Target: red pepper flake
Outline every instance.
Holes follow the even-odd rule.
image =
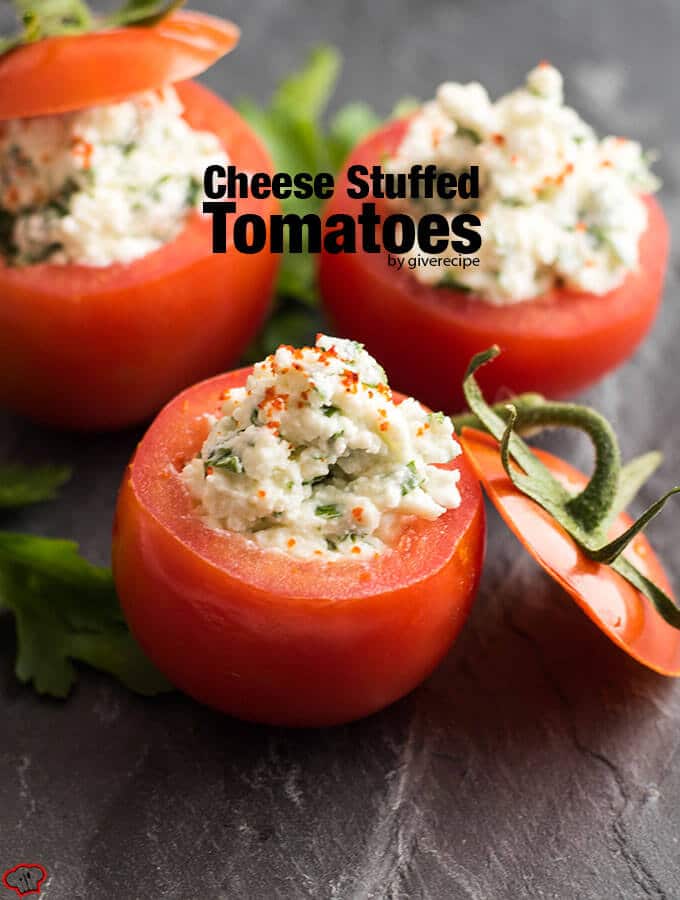
[[[214,469],[212,466],[208,466],[206,469],[206,473],[207,475],[211,475],[214,474]]]
[[[274,433],[278,435],[278,430],[280,427],[280,421],[274,420],[266,423],[266,427],[273,431]]]
[[[266,491],[262,490],[258,490],[257,495],[260,498],[262,498],[266,497]]]
[[[295,546],[296,545],[296,541],[294,538],[290,538],[287,542],[288,549],[289,548],[291,548]]]
[[[387,417],[387,413],[386,410],[381,408],[382,409],[378,409],[378,414],[382,417]]]
[[[81,158],[83,168],[87,170],[91,167],[91,159],[93,151],[93,145],[81,137],[75,136],[72,141],[71,148],[72,155]]]
[[[226,389],[221,392],[220,397],[221,400],[224,401],[230,398],[231,391],[230,389]]]
[[[417,437],[422,437],[424,433],[424,429],[423,427],[419,427],[416,433]]]
[[[384,431],[388,430],[390,426],[390,422],[381,422],[379,426],[380,431],[384,432]]]
[[[576,223],[575,228],[576,231],[583,232],[587,230],[587,226],[585,222],[581,221],[580,221]]]
[[[345,368],[341,376],[341,381],[347,393],[356,393],[359,379],[358,373]]]
[[[269,386],[266,390],[263,400],[258,404],[258,408],[263,409],[268,405],[277,410],[282,410],[286,408],[289,394],[285,393],[278,394],[274,386]]]
[[[322,551],[318,549],[314,551],[315,556],[316,555],[322,555]]]
[[[363,518],[363,508],[359,506],[352,509],[352,516],[357,522],[361,522]]]
[[[539,62],[538,67],[541,68],[546,68],[551,66],[551,63],[547,60],[544,59]]]
[[[354,547],[353,545],[351,552],[354,554],[359,554],[361,553],[361,549],[360,547],[355,545]]]
[[[601,162],[601,167],[608,168],[613,167],[613,164],[611,160],[607,159]]]
[[[491,137],[493,142],[499,146],[505,145],[506,139],[504,135],[500,133],[493,133]]]

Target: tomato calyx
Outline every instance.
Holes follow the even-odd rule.
[[[612,523],[625,509],[661,462],[661,454],[654,452],[645,454],[622,466],[618,440],[610,423],[592,408],[571,403],[551,402],[536,394],[526,394],[508,402],[491,407],[486,402],[475,377],[477,370],[500,354],[499,348],[495,346],[476,355],[469,364],[463,384],[463,391],[472,414],[454,418],[457,431],[461,426],[475,427],[493,436],[500,444],[500,454],[504,470],[516,489],[536,502],[566,531],[589,559],[609,566],[649,599],[663,619],[674,628],[680,629],[680,609],[669,596],[641,572],[623,553],[633,540],[661,510],[670,497],[680,492],[680,486],[673,487],[650,506],[621,535],[607,542],[607,534]],[[557,427],[577,428],[587,434],[595,448],[595,466],[591,478],[580,492],[575,493],[559,482],[522,439],[519,434]]]
[[[131,26],[148,27],[156,24],[184,4],[186,0],[127,0],[120,8],[107,16],[96,17],[85,0],[52,0],[48,3],[43,0],[14,0],[14,5],[22,26],[21,31],[15,35],[0,40],[0,54],[25,44],[33,43],[47,37],[77,35],[109,28]]]

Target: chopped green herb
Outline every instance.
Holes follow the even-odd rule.
[[[406,472],[402,480],[401,487],[401,494],[404,496],[421,485],[424,479],[420,478],[416,466],[415,461],[411,460],[406,465]]]
[[[458,125],[455,134],[476,144],[481,144],[482,138],[476,130],[466,127]]]
[[[222,469],[236,474],[240,474],[244,471],[241,459],[235,454],[231,448],[222,448],[214,451],[205,462],[205,466]]]
[[[315,515],[329,519],[341,517],[342,513],[336,504],[329,504],[325,505],[316,506]]]
[[[436,287],[443,288],[451,288],[463,293],[473,293],[474,289],[457,279],[453,273],[446,271],[440,281],[436,285]]]
[[[324,416],[329,417],[333,415],[341,412],[340,408],[336,406],[332,405],[321,406]]]
[[[255,425],[260,425],[259,418],[259,411],[257,407],[252,410],[250,418],[250,422]]]
[[[194,176],[191,176],[189,180],[187,191],[186,204],[190,207],[194,208],[197,204],[202,191],[202,186],[200,180]]]

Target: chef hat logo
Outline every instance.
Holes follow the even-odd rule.
[[[19,897],[23,897],[27,895],[40,893],[41,886],[46,877],[46,872],[42,865],[38,864],[20,863],[9,869],[3,875],[2,882],[7,888],[16,892]]]

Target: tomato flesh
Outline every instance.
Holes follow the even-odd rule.
[[[569,395],[583,389],[626,360],[650,328],[660,302],[668,252],[668,228],[662,209],[652,197],[645,197],[650,221],[641,241],[639,270],[630,273],[619,287],[602,296],[558,288],[525,302],[498,307],[453,289],[424,286],[407,271],[388,268],[386,253],[321,254],[320,285],[324,303],[337,333],[364,342],[369,352],[382,361],[395,387],[420,398],[432,408],[453,411],[464,407],[461,386],[467,364],[474,354],[497,342],[503,352],[494,365],[479,372],[479,381],[487,397],[494,399],[526,391],[538,391],[553,397]],[[344,168],[352,164],[375,165],[398,148],[409,120],[399,120],[376,132],[356,149]],[[341,177],[324,215],[343,213],[356,216],[361,202],[346,197],[347,177]]]
[[[370,561],[323,562],[300,560],[262,549],[239,534],[212,530],[201,522],[177,471],[198,452],[209,428],[203,413],[218,410],[223,389],[244,384],[249,370],[240,370],[198,384],[177,397],[161,412],[141,442],[121,485],[114,528],[113,565],[117,589],[128,623],[147,654],[174,684],[201,702],[244,719],[293,726],[318,726],[340,723],[368,715],[407,693],[428,675],[450,647],[468,615],[479,578],[484,548],[484,510],[478,481],[462,456],[454,462],[461,470],[461,506],[432,522],[414,519],[405,528],[394,551]]]
[[[177,11],[153,26],[117,28],[79,35],[51,37],[19,47],[0,57],[0,120],[55,114],[91,106],[119,102],[134,94],[191,78],[201,73],[237,44],[241,32],[233,23],[199,12]]]
[[[464,429],[460,440],[488,495],[509,527],[536,561],[572,596],[580,607],[611,640],[644,665],[665,675],[680,676],[680,630],[673,628],[657,613],[650,601],[620,575],[608,566],[590,560],[578,547],[572,538],[542,507],[515,488],[503,468],[497,442],[490,436],[471,429]],[[672,597],[672,592],[666,573],[645,536],[637,536],[625,554],[641,572]],[[536,455],[562,483],[581,490],[587,479],[566,462],[548,453],[535,450]],[[628,515],[622,513],[612,527],[611,539],[622,533],[633,523]]]
[[[85,429],[117,428],[147,419],[181,388],[236,363],[266,315],[274,286],[278,258],[266,251],[255,256],[238,253],[231,245],[225,254],[211,253],[211,221],[195,213],[176,239],[137,261],[103,267],[44,264],[16,268],[0,264],[0,404],[38,421],[58,426]],[[218,134],[235,166],[246,171],[272,171],[271,159],[249,126],[230,106],[195,81],[177,85],[189,124]],[[256,213],[266,217],[279,210],[277,200],[239,199],[238,213]]]

